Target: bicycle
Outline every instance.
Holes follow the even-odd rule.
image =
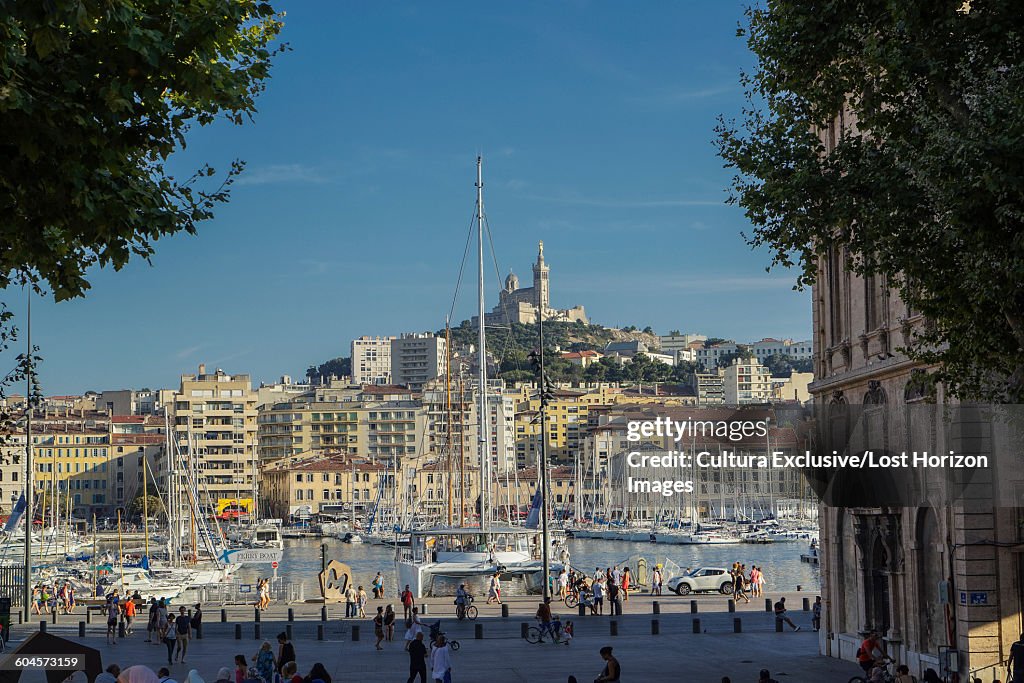
[[[544,642],[544,635],[549,633],[552,637],[552,642],[557,644],[560,642],[561,630],[561,621],[557,616],[553,615],[552,620],[548,625],[541,624],[529,627],[525,636],[526,642],[533,644],[539,644]]]
[[[441,622],[438,621],[433,624],[429,625],[430,641],[433,642],[439,635],[444,636],[451,651],[458,651],[460,648],[460,644],[458,640],[447,638],[446,634],[440,629]]]
[[[876,666],[882,667],[882,676],[879,683],[894,683],[897,679],[895,675],[889,668],[895,663],[891,658],[880,662],[876,662]],[[847,683],[873,683],[869,675],[862,676],[853,676]]]
[[[460,604],[456,603],[456,617],[459,622],[466,618],[474,621],[478,615],[478,608],[472,604],[474,600],[473,595],[466,595],[466,604]]]

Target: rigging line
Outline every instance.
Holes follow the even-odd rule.
[[[460,267],[455,290],[451,306],[449,312],[448,319],[451,320],[453,316],[458,297],[470,247],[472,242],[474,223],[476,219],[476,207],[474,202],[474,211],[470,221],[465,248]]]
[[[507,306],[503,300],[499,297],[502,314],[508,327],[506,333],[502,352],[498,360],[500,369],[500,362],[505,359],[512,344],[513,338],[512,323]],[[484,218],[484,223],[496,276],[496,281],[500,283],[501,279],[493,241],[493,236],[488,219],[485,213]],[[516,365],[518,370],[522,369],[517,360]]]

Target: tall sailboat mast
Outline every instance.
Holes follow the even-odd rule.
[[[487,358],[485,324],[484,252],[484,215],[482,169],[482,157],[477,157],[477,217],[478,257],[478,330],[479,400],[478,418],[479,422],[480,478],[480,518],[481,530],[486,533],[489,529],[489,467],[490,463],[489,444],[489,422],[487,412],[487,373],[486,362]]]

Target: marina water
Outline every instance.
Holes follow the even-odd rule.
[[[808,552],[805,542],[779,542],[771,544],[673,545],[593,539],[569,539],[568,544],[572,565],[590,575],[596,567],[604,568],[622,564],[632,556],[644,556],[651,567],[668,559],[684,568],[706,566],[728,568],[735,562],[764,567],[767,591],[793,591],[800,585],[804,591],[817,591],[820,587],[818,566],[800,561],[800,554]],[[393,547],[367,544],[346,544],[335,538],[308,539],[285,539],[284,554],[276,574],[286,583],[303,583],[307,599],[319,596],[318,574],[321,568],[321,542],[327,545],[326,560],[338,560],[351,566],[355,582],[370,592],[370,583],[378,570],[385,579],[386,594],[397,599],[397,590]],[[273,571],[269,565],[246,565],[235,574],[236,582],[255,584],[257,578],[273,576]],[[470,590],[478,596],[486,593],[482,579],[479,585],[470,581]],[[454,593],[457,583],[453,580],[449,592]],[[505,591],[514,594],[513,586],[508,586]]]

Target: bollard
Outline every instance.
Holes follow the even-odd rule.
[[[653,614],[660,614],[660,606],[659,601],[653,601],[652,606]]]
[[[483,624],[478,623],[474,625],[474,638],[478,640],[483,639]]]
[[[428,612],[428,606],[426,603],[422,603],[424,604],[418,605],[419,609],[419,614],[422,615],[426,615]]]
[[[733,619],[733,623],[734,633],[742,633],[742,627],[741,618],[737,617]]]
[[[124,639],[126,636],[126,630],[124,621],[119,621],[118,627],[117,634],[118,632],[118,637]]]
[[[775,631],[779,633],[783,632],[783,621],[780,619],[776,619],[775,622]]]
[[[326,605],[322,607],[321,612],[321,621],[326,622],[328,619],[328,609]]]
[[[586,610],[585,605],[581,604],[578,605],[578,616],[583,617],[586,615]]]
[[[528,634],[529,627],[529,623],[521,623],[521,638],[526,639]]]
[[[286,631],[285,629],[286,636],[288,640],[292,640],[293,636],[293,625],[289,623],[290,624],[286,624]]]
[[[86,617],[86,622],[87,624],[91,624],[91,611],[87,606],[85,615]],[[19,625],[21,622],[21,614],[19,611]]]
[[[660,624],[658,619],[651,619],[651,635],[658,635],[660,632]]]
[[[769,613],[773,611],[773,606],[770,598],[765,598],[765,611]]]
[[[802,607],[803,611],[810,611],[810,599],[806,597],[805,596],[802,600]]]
[[[736,611],[736,606],[735,601],[734,599],[730,599],[727,601],[728,605],[728,612],[732,613]]]
[[[78,634],[80,638],[84,638],[86,634],[86,623],[83,621],[79,621],[78,630]]]
[[[20,626],[23,622],[23,616],[21,611],[19,611],[18,614],[18,623]],[[88,608],[86,610],[86,614],[88,620],[89,611],[88,613]]]
[[[698,604],[696,600],[691,600],[690,603],[690,612],[694,614],[698,613]]]
[[[351,642],[358,642],[360,639],[360,628],[358,624],[353,624],[351,628]]]
[[[322,641],[324,640],[324,624],[318,624],[317,629],[317,640]]]
[[[617,620],[610,620],[609,624],[610,630],[610,636],[618,636],[618,624]]]
[[[221,615],[220,619],[221,623],[226,623],[227,621],[227,613],[226,609],[221,609]]]
[[[288,608],[287,617],[287,621],[290,622],[294,622],[294,612],[293,608]]]
[[[254,623],[254,638],[258,640],[262,638],[261,631],[261,623],[256,622],[258,623]]]
[[[235,624],[235,638],[236,640],[240,640],[242,636],[241,631],[242,629],[241,624]]]
[[[51,617],[53,625],[58,623],[58,612],[56,607],[54,607],[51,612]]]
[[[254,608],[254,622],[256,623],[260,623],[261,619],[261,613],[259,609],[258,608]]]
[[[196,639],[203,639],[203,626],[201,622],[195,626],[195,635]]]
[[[509,616],[509,608],[508,604],[504,603],[502,603],[501,608],[501,617],[504,618],[508,618]]]
[[[40,626],[39,627],[40,633],[46,633],[47,631],[47,624],[45,620],[41,620],[40,622]]]
[[[693,618],[692,623],[692,632],[698,635],[701,631],[701,623],[699,618]]]

